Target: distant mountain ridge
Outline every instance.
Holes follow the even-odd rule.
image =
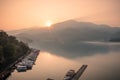
[[[74,57],[75,56],[74,54],[78,55],[79,56],[91,55],[97,52],[102,52],[110,50],[108,49],[109,47],[105,45],[99,45],[88,43],[85,42],[89,41],[94,42],[108,42],[113,38],[119,37],[120,28],[118,27],[111,27],[107,25],[98,25],[93,23],[85,22],[78,22],[73,20],[69,20],[67,21],[66,21],[52,25],[53,26],[49,28],[45,27],[38,27],[26,29],[24,31],[24,29],[16,31],[12,31],[8,32],[8,33],[13,35],[17,37],[18,39],[23,41],[29,44],[29,46],[43,50],[53,53],[58,53],[58,55],[63,55],[67,57],[68,57],[66,54],[70,54],[69,55],[69,57]],[[62,51],[63,53],[61,53]]]
[[[115,33],[114,33],[109,41],[114,42],[120,42],[120,31],[119,31]]]
[[[29,40],[32,38],[36,39],[37,37],[38,39],[38,36],[42,38],[43,39],[51,38],[48,40],[54,39],[56,37],[60,37],[62,41],[67,41],[65,40],[73,41],[71,40],[84,41],[107,41],[113,37],[117,37],[118,35],[116,36],[115,34],[120,31],[120,28],[116,27],[111,27],[107,25],[98,25],[93,23],[87,22],[78,22],[74,20],[70,20],[66,21],[52,25],[53,26],[49,29],[45,27],[39,28],[40,27],[25,29],[14,31],[9,32],[9,33],[14,35],[19,38],[24,38],[25,40],[25,38]],[[32,39],[31,41],[33,41]]]

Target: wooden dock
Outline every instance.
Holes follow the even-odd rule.
[[[79,79],[87,67],[89,65],[82,65],[82,67],[76,72],[74,76],[71,80],[79,80]]]
[[[15,68],[15,65],[20,61],[31,52],[28,51],[27,54],[26,54],[22,56],[12,63],[1,72],[0,73],[0,80],[6,80],[11,74]]]
[[[80,68],[71,78],[67,79],[62,79],[65,80],[79,80],[79,79],[87,67],[89,65],[82,65]],[[47,78],[49,79],[45,79],[48,80],[53,80],[55,79]]]

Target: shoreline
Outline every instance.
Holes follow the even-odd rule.
[[[16,66],[14,65],[16,65],[20,62],[27,56],[32,52],[33,52],[33,50],[39,51],[37,53],[39,54],[37,56],[39,55],[40,50],[34,49],[32,49],[30,50],[25,54],[19,58],[7,67],[1,72],[0,73],[0,80],[6,80],[16,68]],[[36,61],[36,60],[35,59],[35,61]],[[37,58],[37,57],[36,57],[36,58]]]

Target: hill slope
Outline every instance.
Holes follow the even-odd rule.
[[[114,36],[112,35],[119,31],[120,31],[120,28],[112,27],[111,27],[107,25],[98,25],[93,23],[85,22],[78,22],[73,20],[70,20],[66,21],[52,25],[53,26],[49,28],[43,27],[45,28],[36,27],[38,28],[31,28],[23,30],[16,31],[12,31],[12,34],[16,36],[19,39],[23,41],[28,43],[30,46],[39,48],[45,50],[49,51],[50,52],[57,52],[59,54],[66,56],[65,54],[59,53],[59,52],[63,51],[70,54],[68,55],[73,57],[75,53],[80,53],[78,52],[85,53],[87,54],[78,54],[81,56],[94,54],[97,51],[102,51],[100,52],[107,51],[108,49],[108,47],[101,45],[96,45],[88,43],[86,43],[84,42],[91,41],[108,41]],[[114,37],[116,36],[115,34]],[[10,31],[9,33],[11,33]],[[95,49],[96,48],[98,49]],[[84,52],[85,51],[87,52]]]

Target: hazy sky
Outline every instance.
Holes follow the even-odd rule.
[[[76,19],[80,21],[87,21],[96,23],[101,24],[107,24],[113,26],[120,26],[120,9],[119,11],[120,0],[0,0],[0,29],[6,30],[10,30],[23,28],[27,28],[35,26],[45,26],[45,25],[47,21],[51,21],[53,23],[58,23],[58,22],[70,19]]]

